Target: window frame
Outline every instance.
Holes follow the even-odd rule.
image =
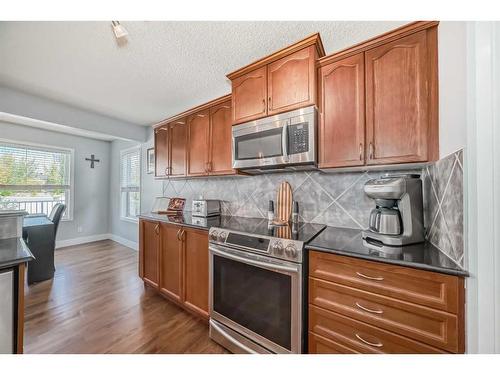
[[[74,220],[74,191],[75,151],[73,148],[63,147],[38,143],[1,138],[0,139],[0,143],[8,144],[13,146],[17,146],[29,148],[35,150],[49,152],[59,151],[60,152],[68,152],[70,160],[69,161],[69,198],[66,203],[66,211],[61,220],[69,222]]]
[[[135,218],[127,216],[124,216],[124,211],[122,193],[122,184],[123,170],[122,166],[123,160],[123,156],[133,152],[137,152],[139,158],[138,163],[139,173],[139,212],[141,212],[141,196],[142,174],[142,150],[141,145],[135,146],[120,150],[119,169],[120,170],[119,177],[119,202],[120,220],[137,224],[139,222],[139,218],[136,216]],[[127,198],[127,205],[129,201]],[[128,195],[131,192],[127,192]]]

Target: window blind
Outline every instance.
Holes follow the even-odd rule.
[[[121,192],[140,192],[140,153],[138,149],[135,149],[122,153],[121,158]]]
[[[31,190],[70,189],[70,151],[45,149],[28,146],[4,143],[0,143],[0,189],[13,190]]]

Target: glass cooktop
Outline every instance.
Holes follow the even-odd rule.
[[[323,230],[327,226],[320,224],[304,223],[302,222],[295,224],[290,223],[285,226],[275,226],[269,225],[268,219],[236,217],[232,217],[224,218],[217,227],[224,229],[236,231],[244,233],[274,237],[285,239],[290,239],[300,241],[307,243]]]

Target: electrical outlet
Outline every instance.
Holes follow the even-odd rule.
[[[78,226],[77,229],[77,231],[78,233],[82,233],[83,231],[83,227],[82,226]]]

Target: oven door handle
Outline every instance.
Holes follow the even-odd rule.
[[[263,262],[235,255],[210,247],[210,251],[215,254],[223,257],[241,262],[249,265],[253,265],[258,267],[276,270],[282,271],[290,273],[296,273],[300,271],[295,268],[271,263]]]

